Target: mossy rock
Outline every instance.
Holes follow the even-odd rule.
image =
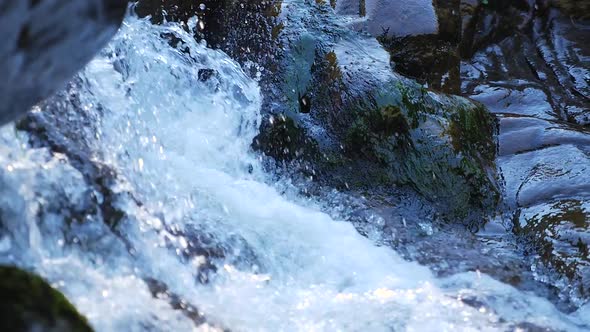
[[[41,278],[31,273],[15,267],[0,266],[0,331],[59,331],[86,332],[93,331],[84,317],[80,315],[72,304],[58,291],[53,288]]]
[[[347,132],[344,141],[345,145],[350,152],[359,153],[368,158],[375,158],[379,160],[378,153],[374,148],[380,142],[391,138],[393,141],[393,145],[402,149],[409,148],[412,144],[410,137],[410,125],[406,116],[398,106],[392,105],[387,105],[383,107],[368,109],[360,111],[358,119],[352,123]]]
[[[303,34],[290,39],[291,53],[283,58],[285,71],[281,93],[281,103],[299,126],[302,134],[300,142],[315,141],[321,157],[312,162],[321,175],[320,181],[334,187],[361,190],[398,185],[412,187],[438,207],[447,220],[467,220],[479,223],[483,222],[482,211],[487,215],[495,209],[500,196],[496,177],[495,162],[496,146],[495,142],[496,122],[483,106],[463,98],[440,94],[428,89],[414,81],[392,74],[387,78],[380,72],[371,77],[365,76],[367,68],[357,69],[362,59],[353,59],[338,46],[339,40],[331,42],[313,35]],[[309,96],[311,106],[303,112],[300,105],[300,95]],[[292,139],[295,134],[283,135]],[[271,139],[274,145],[281,140]],[[388,66],[382,70],[392,70]]]
[[[483,106],[458,97],[449,97],[437,96],[425,89],[400,83],[389,87],[363,107],[354,111],[356,118],[348,128],[344,140],[348,152],[366,159],[372,159],[382,167],[386,167],[390,178],[399,184],[411,186],[426,197],[440,206],[444,213],[453,218],[468,219],[474,210],[492,212],[500,197],[495,173],[496,146],[495,142],[496,122]]]
[[[316,159],[319,153],[316,142],[307,135],[305,129],[296,124],[292,118],[281,113],[280,115],[267,117],[263,122],[261,126],[260,133],[254,140],[252,145],[254,149],[262,152],[278,161],[292,161],[297,159],[312,160]]]

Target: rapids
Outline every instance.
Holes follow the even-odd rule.
[[[535,326],[571,331],[590,329],[588,306],[568,315],[560,312],[548,301],[499,282],[479,272],[463,273],[442,279],[434,277],[427,267],[402,259],[393,249],[381,246],[360,235],[345,217],[337,221],[324,211],[325,203],[298,194],[287,179],[279,180],[267,171],[260,156],[249,148],[260,124],[262,99],[257,82],[246,75],[227,55],[198,43],[177,24],[154,25],[130,16],[112,42],[79,74],[76,94],[80,101],[79,116],[86,121],[71,121],[72,126],[90,121],[84,140],[91,161],[109,167],[117,174],[109,189],[119,194],[114,204],[125,214],[115,226],[101,213],[87,213],[92,198],[101,201],[103,195],[88,187],[82,172],[71,164],[67,156],[29,145],[27,135],[10,126],[1,129],[0,171],[0,261],[33,269],[62,291],[90,321],[97,331],[178,331],[223,328],[240,331],[504,331]],[[151,279],[167,287],[155,297],[149,286]],[[219,254],[211,258],[192,247],[206,245]],[[186,313],[187,308],[196,308],[205,319],[197,320]],[[195,244],[195,234],[206,234],[207,243]],[[173,297],[181,298],[179,309],[170,304]],[[74,217],[65,207],[83,215]]]

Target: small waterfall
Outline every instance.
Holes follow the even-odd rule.
[[[181,297],[185,308],[192,306],[199,310],[210,324],[238,331],[393,331],[505,331],[526,323],[572,331],[588,328],[583,313],[564,315],[547,302],[475,272],[437,280],[426,267],[404,260],[391,249],[377,246],[362,236],[346,220],[334,220],[309,199],[282,196],[271,174],[265,174],[260,157],[249,148],[260,123],[261,96],[257,83],[242,72],[240,66],[223,53],[198,43],[178,25],[151,26],[148,22],[130,17],[112,43],[79,75],[80,116],[95,120],[94,137],[86,137],[94,162],[109,166],[117,175],[109,189],[118,194],[115,204],[125,214],[115,226],[100,213],[82,220],[62,205],[73,211],[87,211],[92,204],[88,197],[106,199],[87,185],[82,173],[63,155],[27,146],[27,136],[8,127],[1,131],[0,158],[0,216],[3,226],[0,241],[0,260],[32,268],[57,286],[87,316],[97,331],[181,331],[197,329],[193,319],[170,305],[171,295]],[[166,286],[167,296],[154,296],[147,280],[156,280]]]

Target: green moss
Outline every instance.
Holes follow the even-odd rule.
[[[425,98],[427,91],[423,86],[416,89],[411,89],[399,81],[397,88],[401,96],[401,106],[406,110],[408,119],[412,129],[418,128],[420,123],[424,120],[427,114],[434,114],[435,110]]]
[[[309,138],[304,129],[297,125],[293,119],[284,115],[270,117],[261,127],[260,133],[255,139],[253,143],[253,148],[262,151],[267,155],[281,161],[289,161],[299,159],[312,160],[317,158],[318,154],[318,150],[317,143]]]
[[[355,121],[349,128],[344,140],[347,150],[356,153],[361,153],[365,154],[368,153],[372,154],[374,150],[370,146],[371,137],[371,133],[369,128],[365,120],[361,118]]]
[[[451,138],[451,142],[455,152],[466,154],[473,157],[481,156],[485,161],[492,162],[495,158],[496,149],[494,139],[494,130],[495,126],[493,118],[483,106],[478,106],[471,109],[460,107],[451,116],[451,120],[449,125],[448,132]]]
[[[265,16],[268,17],[278,17],[280,14],[282,10],[282,0],[278,0],[280,1],[273,1],[269,2],[266,8],[265,12]]]
[[[385,137],[393,135],[406,138],[409,136],[409,131],[410,129],[409,124],[405,116],[399,107],[391,105],[388,105],[380,109],[379,115],[377,121],[375,125],[375,130],[382,133]]]
[[[338,61],[337,54],[333,51],[328,51],[319,43],[315,43],[313,51],[314,55],[309,72],[311,75],[311,80],[306,90],[298,90],[304,92],[309,96],[313,96],[314,106],[311,111],[313,117],[317,120],[329,125],[333,125],[338,126],[343,125],[347,126],[351,121],[345,120],[348,108],[346,105],[347,86],[343,79],[343,75]]]
[[[1,296],[0,303],[0,331],[28,331],[35,328],[45,331],[92,331],[85,318],[79,314],[70,302],[59,292],[51,287],[41,278],[33,274],[14,267],[0,266],[0,292]]]
[[[284,29],[284,24],[281,22],[272,27],[271,36],[271,37],[273,40],[277,40]]]
[[[481,222],[481,212],[492,211],[500,198],[494,177],[495,143],[494,138],[495,125],[494,120],[482,106],[475,106],[462,99],[450,97],[441,102],[430,97],[428,90],[417,85],[399,83],[388,91],[378,95],[372,101],[356,107],[354,120],[346,132],[344,140],[347,152],[377,163],[377,168],[381,167],[386,169],[390,180],[398,184],[411,186],[418,192],[440,206],[449,219],[471,219],[475,222]],[[398,94],[390,92],[397,89]]]
[[[326,52],[325,59],[327,63],[327,68],[326,66],[325,71],[326,79],[330,82],[338,81],[342,79],[342,73],[339,67],[336,53],[333,51],[331,51],[327,53]]]
[[[348,150],[385,163],[385,159],[379,152],[383,144],[390,145],[394,148],[398,148],[405,149],[411,145],[410,132],[410,126],[406,117],[400,108],[394,105],[387,105],[383,107],[364,110],[360,110],[358,118],[349,128],[345,136],[344,141]]]

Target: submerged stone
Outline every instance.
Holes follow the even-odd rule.
[[[561,292],[572,299],[579,305],[584,303],[590,295],[590,204],[585,200],[572,199],[558,200],[533,206],[520,210],[515,220],[516,232],[529,241],[528,248],[531,254],[538,257],[538,263],[536,267],[541,270],[549,268],[551,272],[558,273],[558,278],[550,281],[560,288]]]

